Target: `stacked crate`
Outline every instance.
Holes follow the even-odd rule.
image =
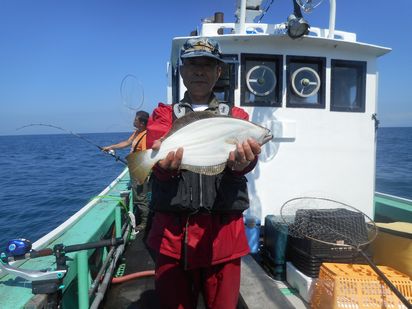
[[[273,276],[277,280],[286,280],[286,260],[285,256],[288,237],[288,228],[286,223],[284,223],[280,216],[269,215],[265,217],[264,234],[264,247],[265,249],[262,256],[265,262],[265,264],[269,269]]]
[[[345,209],[313,209],[305,210],[301,209],[296,212],[294,223],[302,234],[311,236],[313,239],[306,237],[294,237],[293,234],[289,236],[287,250],[287,260],[291,261],[297,269],[306,275],[313,278],[318,278],[320,266],[324,262],[347,263],[364,263],[364,260],[357,250],[352,247],[327,244],[326,242],[336,243],[350,243],[354,239],[358,242],[363,243],[367,242],[368,237],[363,214]],[[345,224],[337,225],[338,221],[345,222]],[[327,220],[328,216],[335,220]],[[320,242],[316,240],[323,240],[324,242]],[[336,235],[344,235],[341,237]],[[327,225],[334,225],[329,227]],[[334,233],[330,232],[332,229]]]
[[[324,263],[320,269],[319,277],[316,284],[311,301],[311,307],[314,309],[330,309],[361,308],[377,309],[386,308],[406,308],[398,298],[372,269],[369,265],[344,264]],[[379,268],[409,302],[412,302],[412,280],[406,275],[386,266],[379,266]]]

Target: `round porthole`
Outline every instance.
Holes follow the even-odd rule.
[[[256,65],[248,71],[246,77],[246,81],[247,87],[251,93],[257,96],[266,96],[273,92],[275,88],[277,81],[275,73],[271,68],[265,65]]]
[[[291,82],[292,88],[296,95],[303,97],[309,97],[316,94],[319,91],[321,83],[320,78],[317,72],[313,69],[309,67],[301,67],[293,72],[291,78]]]

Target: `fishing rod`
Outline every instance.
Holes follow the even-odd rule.
[[[36,126],[42,126],[54,128],[68,133],[75,136],[92,145],[96,147],[101,151],[115,158],[116,161],[119,161],[126,165],[128,163],[114,152],[116,151],[112,150],[107,152],[103,148],[92,141],[76,133],[61,127],[49,124],[37,123],[33,124],[31,124],[25,125],[16,129],[16,131],[27,127]]]

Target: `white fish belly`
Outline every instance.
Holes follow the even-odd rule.
[[[249,138],[253,138],[258,141],[265,135],[265,129],[243,120],[233,118],[219,117],[214,118],[203,119],[190,124],[176,132],[163,141],[159,153],[159,158],[164,158],[170,151],[174,151],[181,146],[184,150],[182,164],[197,166],[213,166],[225,162],[228,158],[229,152],[235,150],[237,142],[242,142]]]

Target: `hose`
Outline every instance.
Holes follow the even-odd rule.
[[[155,275],[155,271],[153,270],[149,270],[147,271],[143,271],[130,274],[120,277],[113,278],[111,282],[112,282],[112,284],[122,283],[130,280],[140,278],[149,276],[153,276]]]

